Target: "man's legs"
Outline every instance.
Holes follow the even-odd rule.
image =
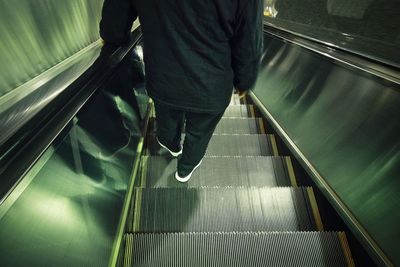
[[[177,152],[181,150],[180,144],[182,131],[183,127],[184,117],[184,112],[179,110],[174,109],[164,105],[156,103],[154,103],[155,105],[156,116],[157,136],[158,141],[165,146],[170,150],[174,152]]]
[[[186,112],[186,134],[184,143],[183,148],[183,152],[182,156],[178,161],[178,174],[180,177],[184,177],[188,175],[192,172],[193,168],[198,165],[204,156],[209,142],[216,127],[218,123],[223,115],[223,112],[219,114],[204,114],[198,113]]]

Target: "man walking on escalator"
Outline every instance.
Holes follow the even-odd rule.
[[[100,25],[101,36],[106,43],[121,44],[129,40],[133,21],[139,17],[143,33],[146,86],[149,96],[154,100],[156,113],[157,139],[160,145],[168,150],[172,156],[179,156],[177,170],[175,174],[176,179],[181,182],[187,182],[196,168],[200,165],[215,128],[229,104],[234,87],[242,97],[252,87],[256,79],[262,50],[262,32],[263,0],[105,0]],[[181,147],[181,132],[185,121],[185,141]]]

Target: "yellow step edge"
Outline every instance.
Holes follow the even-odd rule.
[[[133,232],[134,232],[138,231],[140,226],[141,209],[142,199],[142,190],[138,189],[140,190],[136,190],[135,199],[134,213],[133,220],[133,228],[132,226]]]
[[[264,122],[262,118],[256,118],[256,119],[258,123],[257,123],[259,127],[260,133],[262,134],[266,134],[266,132]]]
[[[270,140],[271,146],[272,148],[273,156],[279,156],[279,153],[276,140],[275,135],[268,135]]]
[[[341,246],[345,257],[347,266],[350,267],[355,267],[355,265],[350,249],[345,232],[339,232],[338,234]]]
[[[141,210],[142,194],[142,190],[137,190],[136,193],[135,205],[134,210],[133,227],[133,231],[135,231],[139,230],[140,225]],[[147,184],[146,183],[147,164],[149,156],[142,156],[140,172],[140,180],[139,187],[143,187]]]
[[[132,238],[126,238],[129,236],[125,235],[124,237],[125,241],[124,255],[123,260],[123,267],[128,267],[132,266],[131,260],[133,255],[131,255],[131,248],[133,244],[132,243]]]
[[[134,213],[133,218],[133,231],[134,231],[138,230],[140,225],[138,224],[140,223],[141,211],[142,191],[137,189],[135,197],[135,206],[133,212]],[[145,180],[148,156],[142,156],[142,158],[140,166],[140,176],[139,187],[144,187],[145,183]]]
[[[285,156],[284,158],[288,173],[291,184],[294,187],[298,187],[297,181],[296,178],[293,167],[292,161],[290,156]]]
[[[144,187],[146,186],[147,168],[147,164],[149,157],[149,156],[145,155],[147,156],[142,156],[140,168],[140,180],[139,187]]]
[[[251,118],[255,118],[256,117],[254,107],[253,105],[248,105],[248,111],[250,112],[250,116]]]
[[[318,207],[313,189],[311,188],[313,187],[308,187],[306,188],[310,203],[314,219],[315,223],[316,223],[316,227],[318,231],[324,231],[324,229],[322,221]]]
[[[149,101],[150,108],[151,107],[149,115],[149,118],[156,118],[155,108],[154,106],[154,102],[151,98]]]

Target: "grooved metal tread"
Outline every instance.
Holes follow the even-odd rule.
[[[273,156],[273,153],[270,142],[272,135],[260,134],[214,134],[211,139],[206,152],[206,156]],[[161,149],[157,142],[155,138],[155,134],[148,134],[148,141],[147,150],[149,155],[164,155],[168,157],[168,153],[165,149]],[[184,140],[184,134],[181,139]]]
[[[263,126],[261,118],[254,118],[232,117],[226,118],[228,117],[223,117],[218,124],[215,129],[214,134],[259,134]]]
[[[270,135],[260,134],[245,135],[213,135],[210,141],[206,154],[208,156],[235,156],[239,155],[244,156],[272,156],[273,154],[271,146],[268,137]]]
[[[131,215],[134,219],[129,230],[133,232],[206,232],[249,231],[308,231],[316,229],[309,203],[306,188],[274,187],[275,188],[262,187],[220,188],[135,188],[134,192]]]
[[[252,117],[253,114],[250,112],[255,109],[253,105],[231,105],[233,106],[228,106],[223,116],[223,117],[227,118],[232,117],[236,118],[239,117],[247,118],[248,117]]]
[[[289,267],[296,266],[307,267],[311,266],[318,267],[343,267],[347,266],[341,243],[341,232],[286,232],[276,233],[254,232],[244,232],[240,233],[180,233],[158,234],[125,234],[125,249],[124,266],[148,267],[146,266],[158,267],[169,266],[184,267],[188,266],[195,267],[225,267],[240,266],[259,267],[263,266],[280,267]]]
[[[141,174],[142,178],[135,181],[142,187],[202,187],[206,186],[210,187],[217,186],[266,186],[270,187],[283,186],[290,186],[290,179],[288,175],[285,159],[281,157],[260,156],[256,157],[250,156],[246,157],[238,156],[234,157],[230,156],[226,157],[207,157],[203,158],[203,162],[193,174],[190,180],[186,183],[177,182],[174,176],[177,166],[177,159],[158,156],[143,156],[141,162]]]
[[[261,120],[260,118],[222,118],[216,127],[216,128],[214,132],[216,134],[257,134],[261,133],[261,127],[263,127],[261,123],[260,124]]]

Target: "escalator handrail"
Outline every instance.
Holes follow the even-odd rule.
[[[362,71],[393,83],[400,85],[400,69],[390,65],[385,64],[382,62],[363,54],[359,54],[335,45],[285,29],[276,26],[266,22],[264,22],[264,33],[272,35],[278,38],[294,44],[321,55],[337,63],[345,66],[345,67],[353,69],[357,71]]]

